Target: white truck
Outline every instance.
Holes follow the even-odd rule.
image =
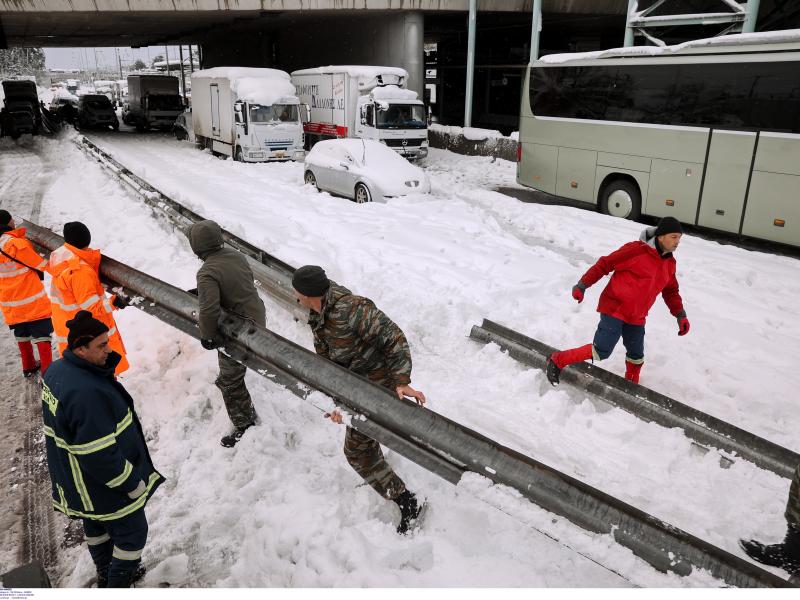
[[[407,72],[401,68],[373,66],[328,66],[294,71],[291,76],[301,103],[310,106],[310,116],[305,128],[308,147],[323,139],[350,137],[377,140],[410,160],[428,156],[427,120],[424,105],[413,91],[406,89]]]
[[[127,76],[128,92],[127,99],[123,109],[122,118],[124,123],[135,126],[138,131],[144,131],[152,128],[159,129],[171,129],[176,117],[184,111],[183,101],[178,90],[178,78],[173,76],[136,74]]]
[[[217,67],[193,72],[192,77],[192,125],[197,142],[218,155],[229,156],[239,162],[258,162],[280,160],[298,160],[304,157],[304,138],[300,104],[287,72],[265,68]]]

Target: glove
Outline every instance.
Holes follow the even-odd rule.
[[[573,285],[572,292],[572,297],[580,304],[584,299],[584,291],[587,287],[581,282],[580,282],[574,286]]]
[[[684,316],[685,317],[679,317],[678,320],[679,329],[678,336],[684,336],[689,332],[690,328],[690,324],[688,318]]]
[[[198,296],[198,289],[196,288],[191,288],[193,289],[186,290],[186,292],[193,295]]]
[[[217,348],[217,345],[214,339],[201,339],[201,344],[204,349],[209,350],[213,350]]]
[[[112,301],[112,305],[116,308],[121,310],[129,306],[129,301],[124,297],[119,295],[115,295]]]

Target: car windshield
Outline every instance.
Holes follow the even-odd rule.
[[[90,108],[95,109],[111,109],[111,104],[109,99],[104,97],[105,98],[92,99],[86,101],[86,105]]]
[[[249,114],[251,122],[256,123],[287,122],[299,121],[298,105],[277,104],[266,106],[251,104]]]
[[[390,104],[386,110],[379,109],[377,112],[377,128],[384,129],[422,129],[426,128],[426,122],[424,106],[420,105],[412,105]]]
[[[181,97],[176,95],[175,96],[169,95],[153,95],[148,97],[148,106],[150,110],[183,110],[183,106]]]

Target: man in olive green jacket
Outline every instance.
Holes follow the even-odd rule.
[[[392,391],[400,399],[410,396],[421,405],[425,402],[425,395],[410,386],[412,365],[410,350],[406,339],[400,328],[369,299],[352,294],[349,290],[329,280],[321,266],[305,266],[296,270],[292,282],[298,302],[310,311],[309,324],[313,332],[315,351],[320,355]],[[403,535],[415,527],[423,507],[385,460],[378,442],[348,426],[346,430],[344,452],[349,464],[377,493],[397,504],[401,512],[401,520],[397,530]],[[338,410],[329,415],[335,423],[342,423],[342,417]]]
[[[218,331],[220,308],[249,320],[260,326],[265,327],[265,307],[257,292],[252,272],[244,256],[235,250],[224,247],[221,228],[215,221],[205,220],[192,225],[189,235],[192,250],[204,263],[197,273],[197,292],[199,303],[198,315],[201,343],[205,349],[213,350],[225,344]],[[220,440],[224,447],[233,447],[248,428],[255,424],[257,416],[245,383],[246,367],[219,351],[218,358],[220,372],[215,382],[220,390],[229,416],[235,429]]]

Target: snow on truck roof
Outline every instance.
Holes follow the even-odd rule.
[[[671,46],[638,46],[618,48],[591,52],[555,54],[543,56],[536,62],[548,64],[560,64],[568,62],[609,58],[641,58],[679,54],[691,54],[693,50],[715,48],[751,46],[761,44],[797,44],[800,50],[800,29],[728,35],[691,41]]]
[[[384,74],[407,78],[408,74],[405,69],[396,67],[380,66],[350,65],[330,65],[320,67],[298,70],[292,72],[292,76],[297,75],[311,75],[326,74],[345,73],[352,77],[364,78],[371,79]]]
[[[197,71],[192,74],[192,79],[215,78],[229,79],[231,90],[235,92],[239,100],[266,105],[272,105],[279,101],[296,100],[294,85],[291,82],[289,74],[281,70],[266,68],[228,67],[216,67]]]

